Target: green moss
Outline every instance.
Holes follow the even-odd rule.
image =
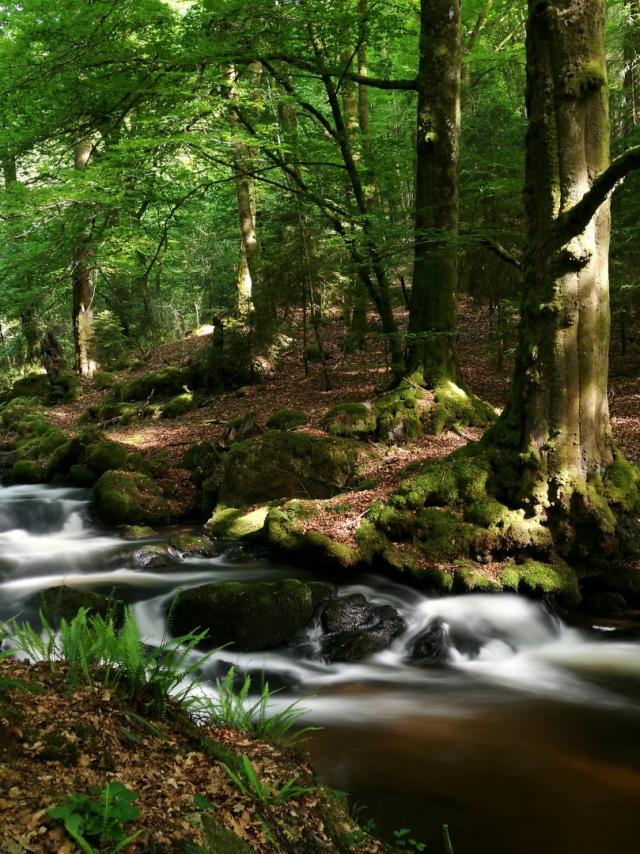
[[[309,418],[304,412],[297,410],[282,409],[273,413],[270,417],[266,425],[270,429],[287,431],[303,426],[308,423]]]
[[[333,567],[351,568],[362,562],[360,551],[346,544],[334,540],[327,535],[313,528],[313,518],[316,514],[325,512],[325,503],[321,501],[291,501],[281,507],[270,509],[266,522],[266,533],[269,543],[275,547],[306,559],[312,559],[316,565],[321,564]]]
[[[103,371],[105,372],[96,372],[92,378],[92,382],[95,389],[100,390],[105,390],[110,389],[117,385],[117,377],[114,373]]]
[[[215,556],[217,553],[216,547],[209,538],[199,534],[191,533],[181,533],[172,536],[168,544],[180,553],[183,558],[207,558]]]
[[[49,394],[50,386],[46,373],[31,373],[15,382],[9,394],[10,399],[21,398],[36,398],[42,400]]]
[[[431,399],[425,390],[409,380],[405,380],[394,389],[377,398],[373,404],[373,411],[377,419],[376,437],[383,442],[398,443],[409,442],[417,439],[424,433],[428,418],[428,413],[431,403]]]
[[[72,484],[85,488],[90,488],[94,486],[98,478],[98,475],[81,464],[72,464],[69,469],[69,479]]]
[[[148,476],[138,472],[108,471],[100,477],[96,484],[94,493],[96,514],[104,523],[116,525],[137,524],[161,524],[167,521],[171,514],[170,509],[159,488]]]
[[[112,441],[102,440],[88,445],[85,451],[84,460],[84,465],[99,476],[108,471],[116,470],[129,471],[140,471],[148,474],[149,468],[143,455],[139,452],[131,451]]]
[[[16,397],[3,406],[0,412],[0,420],[3,426],[8,430],[15,430],[19,422],[26,416],[41,412],[42,406],[34,398]]]
[[[170,400],[161,406],[161,418],[173,418],[178,417],[192,411],[196,408],[196,403],[192,392],[184,392],[184,393],[174,397]]]
[[[467,449],[463,449],[444,460],[428,464],[421,474],[402,483],[399,489],[391,498],[391,505],[398,507],[408,507],[414,509],[426,506],[445,506],[467,504],[487,500],[487,483],[489,476],[489,468],[488,463],[473,458]]]
[[[185,386],[193,386],[197,372],[194,367],[168,367],[158,371],[153,372],[118,385],[112,391],[115,400],[126,401],[145,400],[156,397],[179,395],[185,390]]]
[[[33,484],[42,482],[44,475],[43,466],[39,463],[35,461],[26,459],[16,461],[13,465],[9,476],[10,480],[15,483],[20,483]]]
[[[126,540],[133,541],[150,538],[158,536],[158,534],[156,530],[148,526],[142,525],[125,525],[121,530],[122,537]]]
[[[260,534],[263,530],[269,508],[264,505],[258,508],[248,512],[232,508],[218,507],[205,526],[206,533],[216,537],[237,539],[254,538]]]
[[[311,498],[327,498],[339,493],[356,482],[362,465],[376,452],[368,446],[349,439],[320,436],[299,432],[268,431],[260,437],[233,444],[224,460],[224,468],[219,500],[227,506],[241,507],[286,498],[300,497]]]
[[[218,646],[233,644],[233,648],[246,651],[275,648],[288,644],[311,620],[317,606],[334,594],[331,585],[301,582],[296,579],[286,579],[281,581],[249,583],[230,582],[209,584],[178,592],[170,603],[167,613],[171,633],[183,634],[198,628],[208,630],[207,645]]]
[[[343,403],[333,407],[322,418],[322,426],[325,431],[332,435],[342,436],[363,437],[369,436],[375,433],[378,421],[376,413],[371,405],[367,403]]]
[[[628,461],[617,448],[614,453],[614,461],[607,469],[604,475],[604,489],[603,493],[606,500],[628,512],[635,512],[640,505],[640,473],[637,468]]]
[[[82,607],[91,614],[100,616],[105,619],[112,618],[117,626],[122,625],[124,619],[125,609],[124,603],[110,596],[63,585],[46,589],[39,592],[36,597],[37,608],[42,611],[49,622],[57,626],[62,618],[70,622]]]
[[[78,420],[78,424],[92,424],[96,423],[103,424],[110,423],[122,425],[127,425],[132,423],[140,418],[142,414],[138,405],[127,403],[106,402],[101,404],[93,404],[86,408],[80,416]]]
[[[538,597],[551,595],[557,598],[564,605],[568,607],[576,607],[580,602],[581,598],[579,592],[576,574],[569,566],[561,562],[550,564],[532,560],[528,560],[522,563],[508,565],[500,572],[499,579],[504,589],[531,595]]]
[[[49,393],[47,397],[47,403],[54,404],[72,402],[79,398],[81,391],[81,385],[79,377],[71,371],[59,374],[51,385]]]
[[[222,461],[222,455],[212,443],[207,441],[195,443],[185,453],[182,459],[182,466],[193,472],[197,480],[200,480],[210,472],[218,467]]]
[[[456,591],[465,593],[474,592],[482,592],[486,593],[499,592],[503,589],[500,581],[490,575],[487,570],[479,566],[460,566],[456,568],[453,580],[453,586]]]
[[[459,429],[462,425],[482,427],[487,426],[495,421],[497,414],[496,410],[488,404],[450,380],[443,380],[434,386],[434,404],[430,414],[430,429],[436,435],[449,428]]]

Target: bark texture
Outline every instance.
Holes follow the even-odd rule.
[[[94,273],[88,229],[84,227],[73,261],[72,274],[73,300],[72,314],[75,357],[75,366],[78,373],[84,376],[91,376],[95,371],[97,366],[93,353],[93,340],[94,334],[93,323]],[[74,148],[74,168],[80,172],[86,169],[92,154],[92,144],[87,141],[81,141]]]
[[[610,425],[607,390],[610,317],[608,267],[610,208],[608,194],[625,172],[639,165],[638,152],[632,149],[609,166],[609,126],[605,44],[605,0],[529,0],[527,39],[527,99],[528,121],[525,198],[528,227],[526,253],[523,261],[524,289],[514,380],[506,409],[487,442],[511,449],[510,465],[502,469],[496,485],[499,492],[536,513],[545,512],[548,518],[587,519],[612,533],[613,518],[607,498],[606,480],[613,464],[625,463],[617,455]],[[628,474],[628,489],[637,491],[637,477]]]
[[[458,278],[456,238],[458,231],[458,162],[460,115],[460,85],[461,63],[460,0],[422,0],[418,89],[415,248],[409,327],[410,338],[408,363],[410,370],[423,372],[426,383],[432,386],[443,380],[458,381],[458,370],[456,352],[456,297]]]

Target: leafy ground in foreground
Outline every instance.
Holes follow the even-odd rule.
[[[48,664],[31,664],[7,660],[0,662],[0,679],[20,680],[21,688],[7,692],[11,704],[0,710],[3,725],[0,732],[0,851],[7,854],[46,854],[78,851],[61,824],[47,813],[67,795],[88,792],[92,786],[101,789],[108,782],[116,782],[137,794],[138,819],[125,826],[129,833],[141,832],[125,850],[152,852],[181,852],[203,850],[230,851],[245,850],[211,844],[202,822],[212,821],[232,832],[253,851],[339,851],[331,837],[337,830],[352,835],[354,852],[376,852],[382,848],[368,837],[358,840],[357,831],[333,796],[318,786],[312,771],[299,752],[258,740],[250,734],[224,727],[211,728],[188,726],[174,707],[164,719],[149,721],[135,715],[112,688],[82,683],[70,691],[66,665],[59,665],[53,673]],[[250,763],[266,792],[276,793],[292,781],[302,792],[279,803],[276,796],[268,806],[269,822],[264,821],[264,806],[253,791],[242,791],[234,782],[222,758],[226,754]],[[214,743],[218,758],[212,757],[206,745]],[[300,841],[287,847],[282,842],[290,837]]]

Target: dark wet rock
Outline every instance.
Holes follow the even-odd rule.
[[[180,553],[183,558],[210,558],[218,555],[219,551],[215,544],[206,536],[190,533],[182,533],[173,536],[169,542],[171,547]]]
[[[363,594],[354,594],[349,596],[337,598],[326,605],[322,612],[321,619],[322,626],[325,632],[331,634],[341,632],[354,631],[372,624],[374,620],[375,606],[371,605]]]
[[[151,569],[173,565],[179,562],[177,557],[173,555],[165,545],[159,544],[142,547],[134,551],[132,555],[132,560],[135,568],[140,569]]]
[[[610,617],[620,617],[625,615],[629,608],[628,604],[625,598],[622,594],[615,592],[600,592],[589,597],[585,603],[585,610],[589,613],[599,616]]]
[[[111,596],[62,585],[40,591],[34,598],[36,606],[44,615],[47,620],[54,625],[58,625],[61,619],[69,621],[74,618],[80,609],[85,608],[92,616],[99,616],[105,619],[112,617],[116,626],[122,625],[125,612],[125,604]]]
[[[444,664],[449,657],[449,644],[448,631],[441,621],[435,621],[428,626],[416,639],[411,650],[411,659],[422,663],[435,664]]]
[[[274,648],[288,645],[311,620],[317,607],[333,595],[334,590],[331,585],[319,582],[305,583],[295,579],[286,579],[278,582],[208,584],[178,592],[173,598],[168,609],[168,618],[171,631],[178,636],[192,631],[203,630],[208,631],[207,644],[214,647],[233,643],[233,648],[247,651]]]
[[[405,621],[394,608],[388,605],[377,606],[369,603],[361,593],[331,601],[324,609],[321,618],[322,627],[327,634],[322,643],[323,654],[328,660],[350,662],[360,660],[388,648],[391,644],[406,628]]]

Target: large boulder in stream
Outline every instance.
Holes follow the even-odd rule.
[[[168,609],[169,628],[175,636],[199,630],[207,630],[207,644],[214,647],[231,644],[233,649],[248,651],[277,648],[288,645],[311,620],[317,607],[335,594],[332,585],[320,582],[303,582],[293,578],[274,582],[244,583],[234,582],[204,585],[178,592],[173,598]]]
[[[35,597],[35,603],[38,609],[52,625],[57,626],[62,618],[68,621],[72,620],[81,608],[86,609],[91,616],[99,616],[105,619],[111,618],[116,626],[121,626],[124,620],[125,610],[125,604],[112,596],[62,585],[41,590]]]
[[[104,523],[110,525],[153,525],[165,523],[172,513],[160,489],[150,477],[139,472],[107,471],[96,483],[94,496],[96,516]]]
[[[336,599],[326,605],[321,616],[322,627],[326,634],[322,644],[322,650],[325,657],[331,661],[351,662],[360,660],[388,648],[395,639],[406,630],[406,623],[397,611],[389,605],[373,605],[361,594],[354,594],[349,596]]]

